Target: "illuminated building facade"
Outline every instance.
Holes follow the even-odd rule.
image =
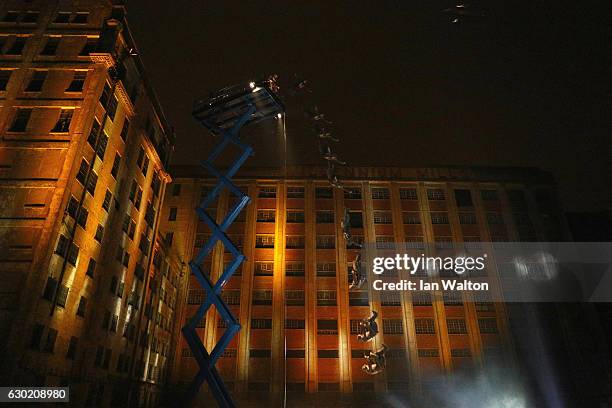
[[[383,168],[346,168],[347,193],[329,187],[323,167],[289,167],[286,174],[277,169],[248,169],[234,177],[238,185],[254,200],[226,233],[248,258],[224,289],[223,297],[243,327],[217,365],[236,398],[244,404],[266,398],[281,402],[286,389],[288,399],[296,403],[314,398],[329,404],[334,395],[351,395],[355,404],[386,392],[415,395],[454,372],[495,364],[515,365],[516,358],[506,305],[436,292],[412,294],[404,292],[374,294],[368,283],[359,290],[349,290],[348,268],[359,250],[345,245],[341,224],[345,206],[350,210],[353,236],[359,241],[383,246],[389,242],[434,243],[544,240],[561,231],[550,177],[545,173],[531,169]],[[160,230],[176,259],[188,262],[210,235],[206,225],[197,219],[194,209],[212,186],[212,180],[196,167],[175,167],[162,210]],[[179,342],[171,382],[185,385],[194,377],[197,366],[185,341]],[[372,377],[361,372],[364,352],[385,343],[389,348],[386,372]],[[185,302],[178,317],[182,324],[192,316],[205,295],[192,276],[185,289]],[[213,309],[200,324],[200,337],[209,351],[224,331]],[[372,344],[357,341],[357,321],[369,316],[372,309],[378,311],[380,331]],[[204,264],[215,280],[229,257],[220,244]],[[221,221],[233,199],[226,192],[209,210]],[[485,273],[493,279],[497,271],[488,269]]]
[[[145,75],[124,17],[124,7],[112,1],[4,1],[0,6],[0,252],[0,323],[3,385],[71,385],[71,402],[77,405],[115,405],[129,396],[143,404],[155,404],[157,384],[163,383],[176,337],[173,315],[182,270],[165,255],[164,244],[157,237],[159,211],[169,177],[165,169],[175,140]],[[150,392],[137,393],[139,387]]]

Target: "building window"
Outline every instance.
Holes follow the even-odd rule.
[[[287,186],[287,198],[304,198],[304,187],[293,186],[289,186],[288,188]]]
[[[497,320],[494,318],[480,318],[479,320],[478,318],[478,323],[481,335],[482,334],[494,334],[498,332]]]
[[[318,358],[338,358],[338,350],[323,350],[319,349],[318,352]],[[319,383],[319,390],[322,391],[321,387],[322,383]],[[336,383],[331,383],[329,384],[334,384],[339,385]],[[337,387],[333,387],[336,388],[337,390]]]
[[[255,262],[254,268],[254,272],[255,276],[272,276],[274,271],[274,262]]]
[[[42,91],[42,88],[47,76],[47,71],[34,71],[34,72],[25,90],[27,92],[38,92]]]
[[[383,333],[386,334],[403,334],[403,324],[401,319],[383,319]]]
[[[403,220],[403,224],[412,225],[421,224],[420,213],[418,212],[403,212],[402,214]]]
[[[416,319],[414,320],[415,324],[415,328],[416,334],[435,334],[435,330],[434,319],[422,318],[420,319]]]
[[[401,304],[401,300],[400,293],[396,291],[384,291],[382,292],[381,293],[381,305],[384,306],[400,306]]]
[[[305,300],[304,290],[285,290],[285,304],[288,306],[304,306],[304,298]]]
[[[266,290],[254,290],[252,294],[252,304],[255,305],[271,305],[272,303],[272,291]]]
[[[351,211],[350,213],[349,211],[350,222],[350,226],[353,228],[363,228],[363,215],[361,211]]]
[[[98,145],[96,151],[96,155],[101,159],[99,160],[104,160],[104,157],[109,138],[105,131],[100,135],[99,134]]]
[[[335,236],[331,235],[317,235],[316,238],[316,248],[319,249],[331,249],[335,248]]]
[[[304,236],[299,235],[295,235],[293,236],[287,236],[286,239],[286,248],[289,249],[299,249],[304,248]]]
[[[481,190],[481,197],[483,201],[498,201],[499,199],[497,190]]]
[[[239,305],[240,303],[240,291],[238,290],[224,290],[221,294],[222,300],[228,305]]]
[[[167,232],[165,236],[165,243],[168,247],[172,246],[173,240],[173,232]]]
[[[503,224],[503,219],[502,215],[498,213],[494,213],[490,212],[491,213],[487,213],[487,220],[488,224],[493,225],[499,225]]]
[[[177,207],[171,207],[169,213],[168,221],[176,221],[177,215],[177,211],[178,211]]]
[[[451,349],[451,357],[460,357],[458,358],[467,357],[471,357],[471,352],[469,349],[463,348],[461,349]]]
[[[335,262],[318,262],[316,265],[316,275],[320,277],[335,277],[336,275],[336,266]]]
[[[477,224],[476,214],[472,213],[459,213],[459,218],[460,224],[465,225],[473,225]]]
[[[81,210],[78,215],[77,223],[84,229],[86,229],[86,224],[88,216],[88,211],[86,208],[82,207],[81,206]]]
[[[325,224],[334,223],[334,212],[332,211],[326,211],[318,210],[320,211],[316,211],[316,223],[321,223]]]
[[[317,290],[317,306],[336,306],[337,303],[336,298],[336,291],[332,290]]]
[[[369,306],[369,302],[368,293],[367,291],[350,291],[349,294],[349,305],[352,306]]]
[[[256,248],[274,248],[274,235],[262,234],[257,234],[256,237]]]
[[[305,329],[305,320],[303,319],[286,319],[285,322],[285,329]]]
[[[338,335],[338,324],[337,320],[333,319],[317,319],[317,335]]]
[[[84,85],[87,73],[87,71],[74,71],[73,79],[72,80],[69,85],[66,89],[66,92],[82,92],[83,90]]]
[[[98,42],[98,38],[90,38],[88,37],[81,50],[79,53],[79,56],[89,56],[89,54],[95,52],[97,49]]]
[[[79,302],[77,310],[76,315],[81,317],[85,317],[86,310],[87,304],[87,298],[81,296]]]
[[[303,349],[287,349],[286,352],[286,358],[304,358],[305,356],[305,350]],[[301,388],[299,389],[303,390],[304,388],[304,384],[301,384]]]
[[[299,262],[287,261],[285,265],[285,272],[286,276],[304,276],[304,264],[303,262]]]
[[[384,199],[386,200],[390,198],[390,193],[388,188],[373,187],[371,192],[372,194],[372,199]]]
[[[415,188],[400,188],[399,192],[400,194],[400,199],[405,200],[418,200],[417,191]]]
[[[254,358],[270,358],[271,356],[271,350],[269,349],[250,349],[249,352],[249,357]],[[268,383],[256,383],[259,384],[264,384],[266,385],[265,390],[266,392],[269,388]],[[251,384],[253,384],[254,383],[249,383],[249,388],[251,391]]]
[[[22,18],[21,22],[24,23],[37,23],[40,13],[37,11],[29,11],[25,13],[25,14]]]
[[[172,196],[180,196],[181,190],[181,184],[173,184],[172,191]]]
[[[466,323],[464,319],[447,319],[447,324],[448,334],[467,334],[467,328]]]
[[[272,186],[260,186],[258,192],[258,197],[261,198],[276,198],[276,187]]]
[[[42,351],[50,353],[53,353],[57,337],[58,332],[54,329],[49,327],[46,340]]]
[[[473,205],[471,194],[470,190],[464,189],[456,189],[458,190],[454,190],[456,203],[458,207],[472,207]]]
[[[7,131],[14,132],[25,132],[29,121],[31,116],[32,110],[31,108],[19,108],[16,113],[15,117],[11,126]]]
[[[55,254],[56,254],[62,257],[66,257],[67,261],[74,266],[77,262],[79,251],[79,247],[73,242],[69,242],[68,238],[61,234],[60,233],[58,243],[55,250]]]
[[[288,211],[287,212],[287,223],[304,223],[305,219],[304,211],[298,210],[290,210]]]
[[[15,37],[15,38],[11,46],[5,53],[5,55],[15,55],[13,56],[21,55],[25,46],[27,38],[25,37]]]
[[[418,357],[427,358],[439,357],[439,350],[437,349],[418,349]]]
[[[86,276],[93,278],[96,267],[96,263],[97,264],[94,258],[90,258],[87,268],[86,272]]]
[[[275,222],[275,210],[258,210],[257,213],[257,222],[271,222],[271,223]]]
[[[104,209],[107,213],[109,212],[112,199],[112,195],[111,191],[107,189],[106,193],[105,191],[105,196],[102,205],[102,209]]]
[[[443,293],[443,299],[445,306],[459,306],[463,305],[463,302],[461,293],[457,291],[446,291],[444,292]],[[453,271],[451,276],[455,276]]]
[[[88,12],[77,12],[74,17],[72,21],[73,24],[85,24],[88,22],[89,14]]]
[[[0,70],[0,91],[6,91],[8,83],[9,83],[13,70],[3,69],[4,70]]]
[[[204,290],[202,289],[190,289],[188,292],[187,300],[187,304],[194,304],[198,305],[203,303],[205,299],[206,295]]]
[[[111,95],[108,101],[108,103],[105,107],[109,118],[114,121],[115,116],[118,105],[118,99],[113,95]],[[145,169],[144,171],[143,169],[143,173],[146,173]]]
[[[394,237],[392,236],[377,236],[376,239],[376,248],[379,249],[393,249],[395,245],[394,242]]]
[[[387,211],[375,211],[374,214],[374,223],[377,224],[392,224],[393,221],[391,212]]]
[[[47,37],[47,40],[44,47],[43,48],[40,53],[40,55],[45,56],[55,56],[60,42],[60,37]]]
[[[104,228],[102,225],[98,225],[96,231],[95,236],[94,234],[94,239],[100,243],[102,240],[104,232]]]
[[[58,283],[56,279],[50,276],[49,276],[47,280],[43,294],[43,298],[49,301],[52,301]]]
[[[322,199],[333,198],[333,192],[331,188],[327,187],[316,187],[315,190],[315,198]]]
[[[44,330],[44,326],[40,324],[36,323],[35,323],[33,328],[31,340],[30,338],[30,348],[34,350],[39,350],[40,346],[40,344],[43,334]]]
[[[431,215],[431,220],[432,224],[449,224],[448,215],[446,212],[433,212],[429,215]]]
[[[362,199],[362,193],[360,188],[356,187],[349,187],[344,190],[344,198],[347,199]]]
[[[436,201],[445,200],[445,194],[443,189],[427,189],[427,194],[428,200],[432,201]]]
[[[251,319],[251,329],[272,329],[272,319]]]
[[[431,293],[427,292],[413,292],[412,295],[412,301],[414,306],[432,306],[432,298]]]
[[[7,11],[2,20],[2,22],[13,23],[17,22],[20,13],[16,11]]]
[[[71,14],[70,12],[58,12],[53,22],[56,23],[68,23],[70,18]]]

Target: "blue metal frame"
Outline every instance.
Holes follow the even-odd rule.
[[[215,367],[217,361],[233,338],[240,329],[240,325],[220,296],[222,289],[243,261],[245,257],[224,233],[251,199],[232,183],[231,179],[253,151],[252,147],[239,140],[238,133],[257,109],[254,105],[247,105],[246,109],[230,129],[217,131],[221,138],[210,155],[201,165],[220,180],[217,183],[196,209],[199,218],[209,226],[212,232],[211,236],[188,266],[206,293],[205,299],[195,314],[181,330],[199,366],[199,370],[188,389],[185,403],[189,403],[195,397],[204,381],[208,383],[212,392],[220,407],[235,407],[231,397]],[[209,354],[197,335],[196,326],[203,318],[213,304],[220,315],[227,324],[227,329]],[[225,247],[234,257],[214,285],[200,266],[206,257],[214,248],[217,241],[221,241]],[[220,225],[205,210],[219,195],[225,186],[238,197],[238,201],[229,211]],[[231,142],[243,151],[226,173],[222,173],[214,167],[214,161]]]

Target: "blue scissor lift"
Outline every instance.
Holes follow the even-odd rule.
[[[192,272],[205,292],[205,298],[194,315],[181,330],[199,366],[199,370],[189,386],[185,399],[185,405],[189,404],[197,394],[203,382],[207,381],[211,391],[220,407],[235,407],[227,389],[215,367],[216,362],[241,327],[221,297],[221,292],[228,281],[243,261],[245,257],[231,241],[225,232],[241,211],[250,202],[250,197],[245,194],[232,183],[231,179],[247,159],[253,152],[253,148],[239,139],[239,132],[243,126],[271,118],[281,117],[285,109],[274,91],[278,89],[275,83],[267,80],[224,88],[210,95],[208,100],[197,102],[192,114],[203,126],[220,138],[207,159],[202,163],[203,167],[219,180],[196,209],[199,219],[205,222],[213,233],[189,265]],[[197,335],[196,326],[204,317],[213,304],[220,316],[227,323],[227,328],[210,353],[204,346]],[[214,248],[219,240],[233,257],[216,282],[211,282],[209,275],[201,266],[204,260]],[[239,199],[227,213],[220,225],[215,220],[206,210],[219,195],[225,186]],[[225,173],[216,168],[214,162],[231,143],[241,150],[239,157],[230,165]]]

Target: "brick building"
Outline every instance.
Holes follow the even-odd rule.
[[[167,257],[157,232],[159,210],[169,177],[165,169],[175,140],[146,76],[127,27],[122,2],[85,0],[81,1],[5,1],[0,4],[0,288],[1,376],[3,384],[53,386],[71,384],[71,403],[108,405],[128,397],[155,399],[155,391],[139,396],[135,383],[153,389],[164,380],[173,343],[176,338],[173,315],[180,281],[180,268]]]
[[[440,293],[386,293],[374,296],[369,284],[358,290],[348,290],[348,266],[359,250],[346,246],[340,223],[346,206],[350,211],[354,236],[358,241],[384,244],[390,242],[427,243],[558,240],[562,230],[551,178],[545,173],[531,169],[429,168],[351,168],[344,176],[349,192],[329,188],[323,167],[290,167],[285,174],[277,169],[248,169],[238,175],[235,182],[254,199],[227,232],[248,258],[223,291],[223,297],[243,327],[217,365],[236,398],[243,403],[269,398],[278,402],[285,396],[295,402],[313,399],[329,403],[333,395],[354,395],[354,403],[386,392],[417,395],[449,374],[493,363],[515,366],[516,354],[505,304],[452,298]],[[175,255],[187,263],[210,235],[206,225],[198,221],[194,209],[213,184],[200,169],[176,166],[162,210],[160,230]],[[385,374],[373,377],[361,372],[364,351],[384,343],[391,348]],[[192,379],[198,367],[185,342],[181,339],[171,380],[182,385]],[[381,330],[373,343],[360,343],[356,337],[358,320],[367,317],[372,309],[378,311]],[[203,343],[209,350],[224,331],[212,309],[199,326]],[[205,293],[191,277],[180,319],[183,325],[193,314]],[[230,257],[219,244],[204,266],[215,279]],[[210,209],[220,221],[234,198],[224,194]],[[497,271],[486,270],[492,280]]]

